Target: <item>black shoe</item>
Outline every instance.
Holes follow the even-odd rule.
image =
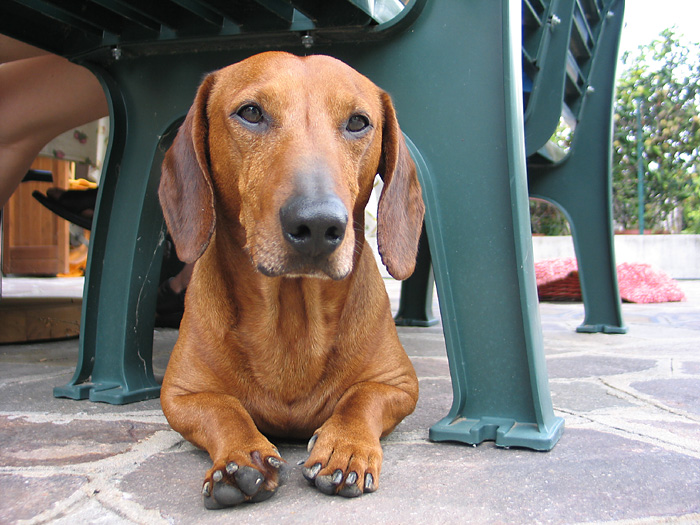
[[[61,190],[57,188],[50,188],[46,195],[36,190],[32,194],[34,198],[47,208],[62,218],[85,229],[90,230],[93,222],[92,215],[90,212],[94,211],[97,195],[97,189],[77,190]]]

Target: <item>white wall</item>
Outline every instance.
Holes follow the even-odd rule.
[[[615,235],[616,262],[641,263],[649,264],[653,267],[662,270],[674,278],[681,279],[700,279],[700,235]],[[535,261],[553,258],[566,257],[575,257],[571,236],[558,236],[554,237],[534,236],[533,245]]]

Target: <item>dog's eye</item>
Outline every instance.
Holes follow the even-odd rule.
[[[263,113],[260,107],[253,104],[249,104],[242,107],[237,111],[236,115],[245,121],[251,124],[259,124],[263,119]]]
[[[357,133],[362,131],[369,127],[370,125],[369,119],[363,115],[354,115],[349,118],[346,127],[347,131],[354,133]]]

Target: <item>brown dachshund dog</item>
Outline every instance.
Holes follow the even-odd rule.
[[[419,391],[415,372],[398,338],[385,288],[373,255],[364,238],[364,212],[377,173],[384,179],[378,213],[378,244],[383,263],[394,277],[403,279],[412,274],[424,212],[420,187],[389,96],[361,74],[339,61],[323,56],[298,57],[269,51],[207,75],[163,163],[159,194],[166,221],[181,260],[196,263],[187,291],[185,312],[162,386],[162,408],[170,424],[189,441],[208,452],[214,465],[205,475],[203,497],[206,508],[220,508],[269,498],[279,485],[284,461],[267,437],[311,438],[303,475],[322,492],[350,497],[377,490],[382,460],[380,437],[387,435],[415,408]]]

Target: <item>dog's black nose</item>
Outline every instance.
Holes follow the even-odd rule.
[[[340,199],[335,196],[297,196],[289,199],[280,210],[280,219],[284,237],[299,253],[306,256],[315,257],[332,253],[342,242],[348,222],[348,211]]]

